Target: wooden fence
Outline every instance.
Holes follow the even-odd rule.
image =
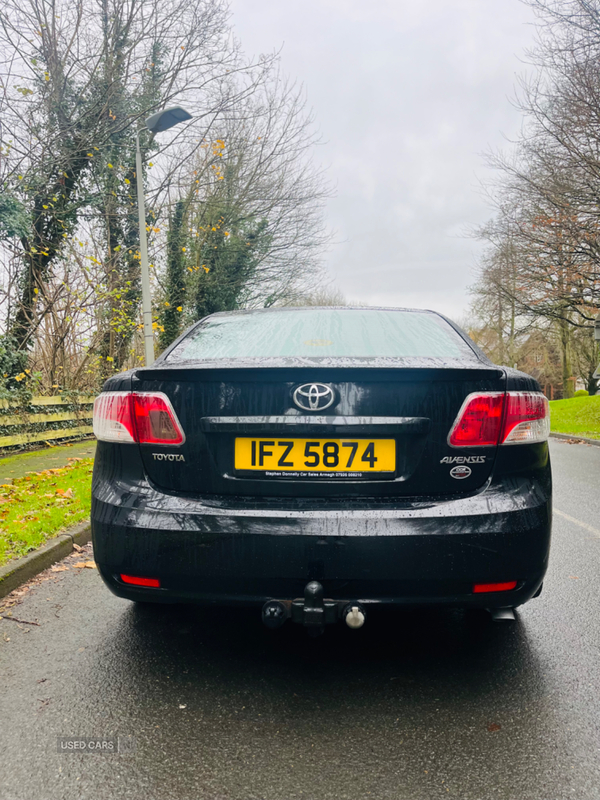
[[[65,399],[59,396],[43,397],[45,396],[32,397],[28,405],[23,406],[21,401],[0,400],[0,449],[33,443],[55,441],[67,438],[80,437],[93,432],[91,422],[94,397],[81,396],[70,399]]]

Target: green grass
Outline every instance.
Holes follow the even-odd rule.
[[[580,397],[550,402],[551,416],[551,428],[552,432],[580,435],[581,437],[600,439],[600,395],[586,397]]]
[[[91,502],[91,482],[93,459],[78,460],[66,467],[46,470],[15,479],[13,483],[0,485],[0,566],[14,558],[18,558],[39,547],[66,527],[89,517]]]

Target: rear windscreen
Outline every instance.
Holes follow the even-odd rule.
[[[182,340],[167,357],[166,361],[211,360],[223,358],[314,357],[349,357],[353,358],[396,357],[473,358],[474,352],[445,320],[432,313],[407,311],[356,309],[283,309],[211,317]]]

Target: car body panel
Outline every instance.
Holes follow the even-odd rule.
[[[328,597],[384,603],[443,603],[465,606],[518,605],[533,596],[542,582],[548,559],[551,519],[550,480],[546,445],[531,445],[520,469],[509,471],[503,478],[489,481],[484,489],[463,497],[432,498],[396,503],[373,500],[352,505],[342,500],[335,503],[279,499],[227,502],[220,498],[193,498],[167,494],[148,483],[135,447],[98,442],[92,515],[95,552],[101,573],[111,589],[122,596],[152,599],[152,590],[139,590],[119,584],[118,573],[158,576],[172,599],[224,603],[244,602],[260,604],[271,597],[297,597],[308,580],[321,580]],[[518,592],[495,595],[472,595],[472,583],[505,580],[519,580]],[[132,450],[128,476],[121,462],[125,448]],[[121,476],[117,482],[103,479],[113,473]]]

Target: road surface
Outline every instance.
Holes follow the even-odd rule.
[[[0,620],[0,800],[125,800],[266,800],[317,799],[435,800],[439,798],[522,800],[594,800],[600,796],[600,448],[552,441],[556,509],[553,552],[543,594],[519,611],[519,623],[489,623],[451,611],[408,612],[371,618],[360,632],[337,626],[315,641],[294,625],[273,633],[262,628],[255,614],[218,614],[182,607],[143,611],[108,594],[95,569],[70,567],[33,587],[12,610],[13,616],[38,626]],[[134,746],[136,751],[118,754],[58,752],[57,737],[117,737]]]

